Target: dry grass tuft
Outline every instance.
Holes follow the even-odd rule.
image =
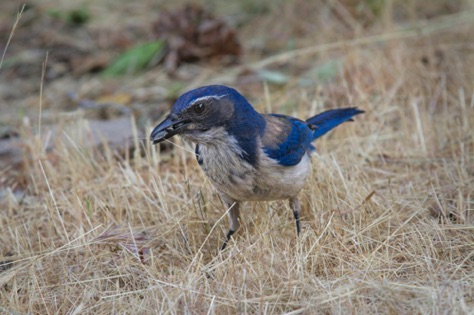
[[[453,18],[450,25],[437,29],[437,20],[428,25],[433,31],[416,35],[321,51],[316,57],[309,53],[286,61],[290,70],[309,68],[337,58],[341,67],[329,83],[301,86],[296,76],[284,87],[269,90],[266,101],[263,88],[248,94],[259,110],[266,111],[270,102],[272,111],[291,114],[304,118],[327,107],[357,106],[366,110],[365,114],[317,142],[318,152],[313,159],[313,172],[303,193],[302,236],[296,239],[291,213],[284,202],[246,204],[243,210],[243,227],[224,252],[218,251],[228,225],[223,208],[212,186],[199,169],[193,154],[177,146],[172,151],[159,154],[147,143],[130,157],[121,158],[105,146],[102,150],[87,148],[77,130],[85,124],[81,119],[64,130],[67,141],[57,140],[54,152],[45,152],[47,136],[24,132],[25,166],[18,179],[28,190],[23,198],[12,193],[1,200],[0,231],[0,314],[82,314],[215,313],[310,314],[314,313],[363,314],[379,313],[400,314],[472,314],[474,307],[474,128],[474,55],[472,51],[473,24]],[[298,44],[304,47],[348,39],[346,20],[331,19],[320,33],[301,36]],[[276,14],[255,23],[272,33],[272,24],[279,20]],[[287,14],[281,18],[303,28],[309,26]],[[359,37],[368,36],[371,30],[360,29]]]

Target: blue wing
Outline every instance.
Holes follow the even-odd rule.
[[[262,137],[262,142],[265,154],[271,158],[277,160],[281,165],[288,166],[292,166],[298,164],[306,152],[310,152],[315,149],[311,142],[346,121],[351,121],[353,116],[363,113],[364,111],[354,108],[343,108],[339,109],[334,109],[326,111],[303,121],[293,117],[277,114],[265,115],[266,124],[264,133]]]
[[[279,115],[265,115],[266,125],[262,138],[263,150],[266,155],[271,158],[278,161],[279,164],[285,166],[293,166],[299,163],[306,152],[314,150],[314,147],[310,144],[313,140],[313,132],[309,125],[305,122],[289,116]]]

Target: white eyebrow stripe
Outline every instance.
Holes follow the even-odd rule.
[[[229,94],[225,94],[223,95],[209,95],[200,97],[195,99],[191,102],[189,103],[192,104],[197,103],[197,102],[210,99],[221,99],[228,95]]]

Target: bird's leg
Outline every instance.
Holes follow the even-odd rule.
[[[291,209],[292,209],[296,225],[297,234],[299,237],[301,229],[300,226],[300,213],[301,205],[299,199],[296,197],[294,197],[289,199],[289,204]]]
[[[240,215],[239,206],[239,202],[234,201],[226,197],[222,196],[222,199],[225,205],[228,210],[229,224],[229,230],[224,243],[221,248],[221,251],[225,249],[231,237],[237,230],[240,226],[239,219]]]
[[[231,238],[231,237],[235,232],[234,230],[230,229],[227,234],[226,239],[223,244],[221,248],[221,250],[224,250],[226,247]]]

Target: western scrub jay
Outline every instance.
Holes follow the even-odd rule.
[[[295,219],[297,234],[300,235],[300,203],[298,195],[310,173],[310,153],[315,150],[311,142],[354,116],[365,112],[354,107],[328,110],[304,121],[293,117],[277,114],[259,114],[237,90],[219,85],[210,85],[191,90],[178,98],[165,120],[155,127],[151,134],[150,139],[154,145],[177,134],[196,144],[195,153],[197,161],[218,191],[223,202],[229,210],[230,228],[221,250],[225,248],[231,237],[239,227],[240,203],[244,201],[265,201],[287,199]]]

